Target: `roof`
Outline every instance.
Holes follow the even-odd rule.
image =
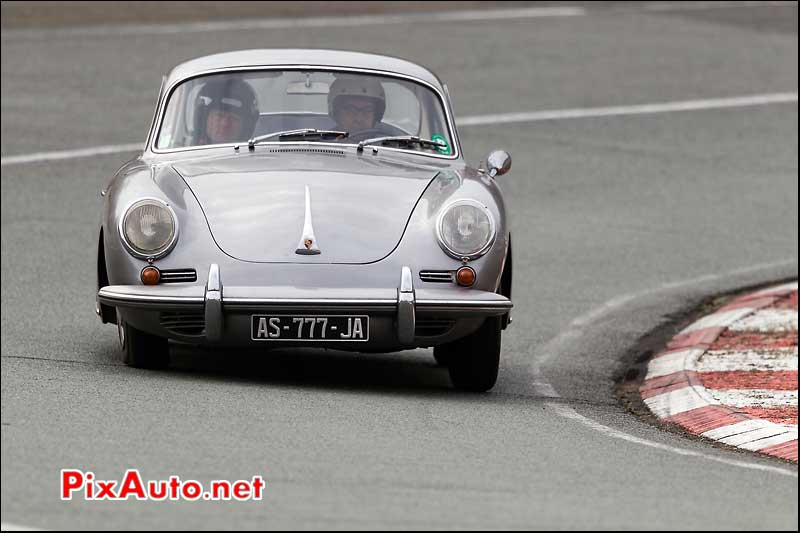
[[[228,52],[201,57],[179,64],[169,74],[167,84],[169,86],[178,81],[204,72],[221,69],[245,68],[263,66],[302,65],[325,67],[338,67],[361,68],[414,77],[440,88],[442,84],[436,75],[426,68],[406,60],[394,57],[367,53],[336,50],[308,49],[255,49]]]

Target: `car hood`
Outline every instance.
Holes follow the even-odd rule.
[[[244,154],[221,160],[174,163],[173,167],[184,179],[199,202],[216,243],[227,254],[240,260],[254,262],[333,263],[363,264],[377,261],[389,255],[401,240],[412,211],[428,185],[438,172],[435,168],[380,163],[376,160],[364,162],[349,156],[314,156],[282,158],[258,157]],[[310,217],[319,255],[297,254],[306,223],[306,187],[310,197]]]

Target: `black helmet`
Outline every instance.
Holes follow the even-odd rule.
[[[333,119],[335,114],[336,101],[339,97],[346,96],[357,96],[371,98],[376,104],[375,123],[382,121],[386,106],[386,98],[384,90],[381,84],[373,78],[362,76],[343,76],[337,78],[330,86],[328,94],[328,100],[329,114]]]
[[[209,80],[200,91],[196,99],[195,110],[195,130],[200,137],[205,135],[207,118],[210,111],[219,110],[230,112],[239,116],[242,121],[242,138],[249,138],[253,134],[259,115],[257,99],[253,88],[246,82],[238,78],[225,77]]]

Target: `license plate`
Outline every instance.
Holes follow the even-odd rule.
[[[369,340],[369,317],[364,315],[358,316],[343,316],[339,315],[317,316],[273,315],[251,315],[251,340],[296,341],[326,341],[361,342]]]

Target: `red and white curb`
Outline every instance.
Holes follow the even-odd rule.
[[[640,387],[640,394],[644,402],[653,413],[666,422],[678,424],[689,432],[746,450],[754,451],[798,462],[798,286],[796,282],[748,294],[690,325],[672,339],[665,350],[654,357],[648,364],[646,377]]]

